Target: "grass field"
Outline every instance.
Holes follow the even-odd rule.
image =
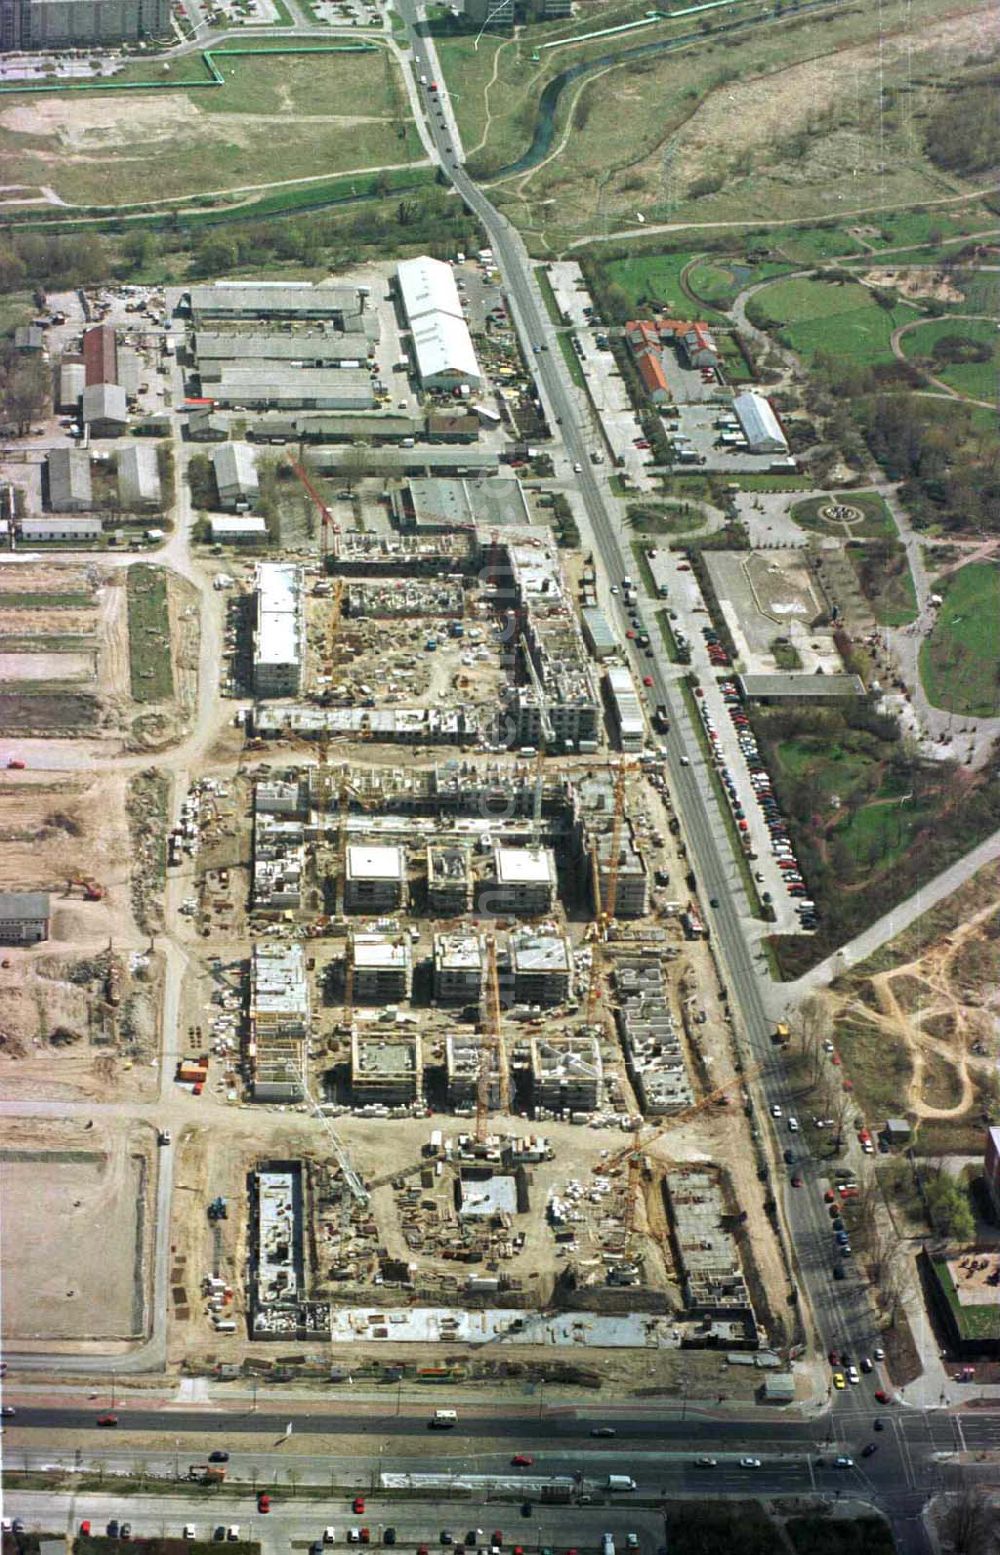
[[[707,322],[722,322],[725,316],[714,307],[696,304],[688,295],[681,282],[681,275],[697,256],[684,251],[677,253],[641,253],[631,258],[612,261],[603,267],[608,281],[623,288],[632,307],[639,313],[646,306],[656,303],[681,316],[694,312]]]
[[[693,294],[722,309],[728,309],[739,293],[745,288],[764,280],[784,274],[792,266],[787,260],[753,264],[742,263],[737,259],[726,260],[706,257],[694,262],[686,276],[687,285]]]
[[[138,703],[163,701],[172,697],[174,688],[166,575],[163,568],[137,564],[128,569],[127,592],[131,689],[133,699]]]
[[[934,627],[920,651],[920,672],[925,691],[933,705],[961,714],[985,717],[1000,715],[1000,568],[988,563],[969,564],[949,576],[938,590],[944,595]]]
[[[927,0],[885,0],[881,23],[894,42],[883,59],[885,88],[900,99],[906,86],[907,52],[913,57],[914,99],[880,119],[871,106],[877,99],[876,14],[856,7],[764,20],[757,14],[734,33],[694,36],[679,50],[608,65],[595,90],[577,78],[559,99],[552,152],[541,166],[510,178],[497,193],[512,218],[554,252],[581,235],[636,227],[638,215],[648,223],[772,223],[775,210],[806,225],[853,210],[907,208],[939,197],[940,177],[925,159],[912,127],[935,80],[961,68],[966,55],[992,26],[984,3],[945,16]],[[495,172],[528,147],[534,103],[556,66],[630,47],[630,39],[605,39],[531,63],[527,36],[504,55],[485,118],[482,93],[493,64],[481,58],[471,64],[475,102],[458,110],[469,113],[476,145],[485,134],[490,149],[480,171]],[[466,92],[465,55],[450,78],[461,94]],[[862,241],[834,244],[823,254],[866,249]],[[872,245],[876,248],[880,230],[875,217]],[[928,79],[915,84],[918,64]]]
[[[829,497],[813,498],[796,504],[790,509],[789,517],[802,528],[819,534],[844,536],[845,526],[838,523],[831,523],[820,517],[820,511],[837,501],[860,510],[863,516],[860,522],[850,525],[850,536],[861,539],[892,539],[897,537],[897,529],[891,513],[884,499],[879,493],[849,491],[836,500]]]
[[[995,401],[1000,370],[1000,339],[996,323],[991,320],[951,319],[946,318],[929,321],[903,335],[900,343],[907,358],[919,362],[943,382],[963,395],[980,400]],[[982,362],[946,363],[939,365],[931,353],[936,342],[944,338],[956,336],[988,346],[991,351],[990,359]]]
[[[854,282],[839,283],[804,278],[777,282],[753,298],[750,311],[753,321],[777,331],[780,341],[808,361],[823,351],[865,366],[893,360],[889,340],[895,328],[920,316],[919,310],[901,303],[890,310],[880,306],[870,290]]]
[[[49,184],[68,204],[118,205],[182,197],[245,186],[250,187],[416,160],[423,155],[395,66],[384,52],[348,55],[215,57],[226,85],[185,91],[182,79],[176,92],[13,95],[0,99],[0,149],[7,181],[33,187]],[[198,56],[186,56],[172,69],[191,82],[205,76]],[[281,144],[280,158],[273,156],[276,138]]]

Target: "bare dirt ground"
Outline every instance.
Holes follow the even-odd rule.
[[[48,653],[38,652],[6,653],[0,652],[0,679],[10,682],[51,680],[56,681],[85,681],[93,679],[95,666],[94,655],[84,652],[62,652]]]
[[[867,43],[742,82],[733,79],[709,95],[678,135],[678,151],[675,172],[683,183],[689,183],[720,161],[728,162],[733,150],[735,125],[741,150],[746,153],[785,144],[794,133],[827,112],[850,114],[859,89],[867,103],[871,98],[871,86],[858,83],[873,77],[878,66],[872,46]],[[930,57],[937,75],[975,55],[989,55],[1000,40],[1000,17],[981,11],[921,26],[908,36],[886,38],[879,58],[883,72],[901,71]]]
[[[138,1127],[111,1131],[100,1125],[86,1130],[82,1124],[7,1119],[5,1123],[0,1190],[8,1249],[17,1249],[5,1262],[5,1331],[28,1350],[35,1344],[79,1340],[128,1340],[141,1331],[143,1319],[143,1246],[150,1229],[144,1212],[141,1227],[138,1205],[146,1196],[155,1140],[151,1130]],[[51,1255],[55,1245],[61,1250],[57,1260]]]
[[[966,295],[958,289],[951,278],[939,271],[929,271],[888,268],[874,268],[863,276],[864,283],[874,287],[886,287],[893,288],[906,298],[915,299],[931,298],[939,301],[961,303]]]
[[[993,867],[976,876],[976,900],[932,942],[920,944],[909,960],[903,950],[886,970],[857,969],[834,996],[833,1015],[865,1025],[883,1044],[902,1045],[910,1057],[912,1073],[904,1108],[919,1119],[957,1120],[977,1105],[976,1085],[996,1072],[1000,1007],[1000,869]],[[941,1106],[940,1097],[949,1093],[955,1098]]]
[[[11,966],[0,968],[0,1096],[5,1100],[68,1099],[92,1098],[103,1102],[152,1099],[156,1085],[157,1021],[161,998],[162,967],[156,957],[145,964],[103,949],[90,955],[53,955],[48,947],[47,952],[6,956]],[[109,1003],[109,977],[113,966],[118,973],[118,1004]]]

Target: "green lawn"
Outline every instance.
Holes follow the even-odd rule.
[[[914,308],[899,304],[891,310],[881,307],[868,289],[854,282],[836,283],[804,278],[778,282],[753,298],[751,314],[765,328],[777,329],[781,341],[809,361],[822,351],[866,365],[892,361],[889,341],[894,328],[919,316]]]
[[[955,1316],[959,1331],[965,1337],[971,1339],[1000,1339],[1000,1305],[965,1305],[959,1301],[950,1272],[944,1260],[932,1260],[932,1268]]]
[[[423,157],[396,67],[382,50],[356,54],[213,56],[226,84],[195,88],[188,84],[206,76],[200,56],[185,56],[170,68],[178,90],[66,96],[58,100],[14,93],[4,99],[0,146],[7,182],[51,186],[70,204],[112,206],[197,195],[211,191],[260,186],[363,168],[407,163]],[[30,134],[10,129],[7,117],[15,110],[36,115],[44,101],[48,119]],[[91,120],[102,132],[100,156],[95,156],[87,132]],[[109,101],[121,111],[118,118],[106,127]]]
[[[87,592],[25,592],[0,590],[0,608],[51,609],[76,609],[92,607],[95,602],[94,596]]]
[[[859,522],[850,526],[851,537],[871,539],[891,539],[897,537],[897,529],[890,510],[880,494],[850,491],[835,499],[828,497],[814,498],[795,504],[788,515],[799,526],[812,532],[843,537],[845,526],[819,517],[822,510],[838,503],[859,509],[863,516]]]
[[[929,321],[901,336],[902,349],[907,358],[919,362],[943,382],[962,394],[980,400],[995,401],[1000,370],[1000,337],[996,323],[991,320],[973,320],[944,318]],[[936,342],[946,337],[960,337],[988,347],[992,353],[990,359],[982,362],[939,363],[932,354]]]
[[[689,252],[673,253],[642,253],[627,259],[614,260],[604,266],[608,281],[622,287],[629,299],[630,306],[638,313],[654,302],[669,310],[676,317],[697,316],[707,322],[723,322],[723,315],[712,307],[697,304],[686,295],[680,279],[682,272],[694,256]]]
[[[939,590],[944,596],[933,629],[920,651],[920,677],[930,701],[936,706],[967,715],[984,717],[1000,715],[1000,569],[991,563],[969,564],[949,576]]]
[[[166,576],[163,567],[136,564],[128,569],[127,590],[131,691],[134,700],[141,703],[162,701],[171,698],[174,689]]]

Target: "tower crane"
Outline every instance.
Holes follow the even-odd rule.
[[[671,1130],[675,1125],[689,1120],[727,1094],[734,1086],[744,1085],[760,1073],[764,1065],[758,1062],[745,1071],[732,1077],[696,1102],[674,1114],[657,1126],[649,1137],[643,1138],[644,1123],[640,1122],[634,1130],[631,1142],[614,1153],[602,1162],[599,1169],[603,1174],[611,1175],[623,1162],[627,1162],[627,1176],[623,1222],[626,1248],[633,1234],[643,1152]]]
[[[292,470],[304,488],[320,516],[322,555],[327,556],[329,548],[329,531],[339,532],[339,527],[335,524],[332,512],[323,499],[304,466],[301,446],[300,444],[298,460],[289,456],[289,463]]]
[[[476,1138],[481,1144],[486,1137],[491,1073],[495,1054],[499,1085],[500,1107],[506,1114],[510,1109],[510,1073],[502,1035],[502,1020],[495,936],[489,935],[486,941],[487,960],[486,975],[486,1016],[485,1029],[479,1045],[477,1077]]]

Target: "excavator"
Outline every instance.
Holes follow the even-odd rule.
[[[84,899],[88,901],[99,901],[104,899],[106,889],[98,882],[91,877],[81,876],[75,876],[67,879],[65,897],[72,896],[75,889],[79,888]]]

